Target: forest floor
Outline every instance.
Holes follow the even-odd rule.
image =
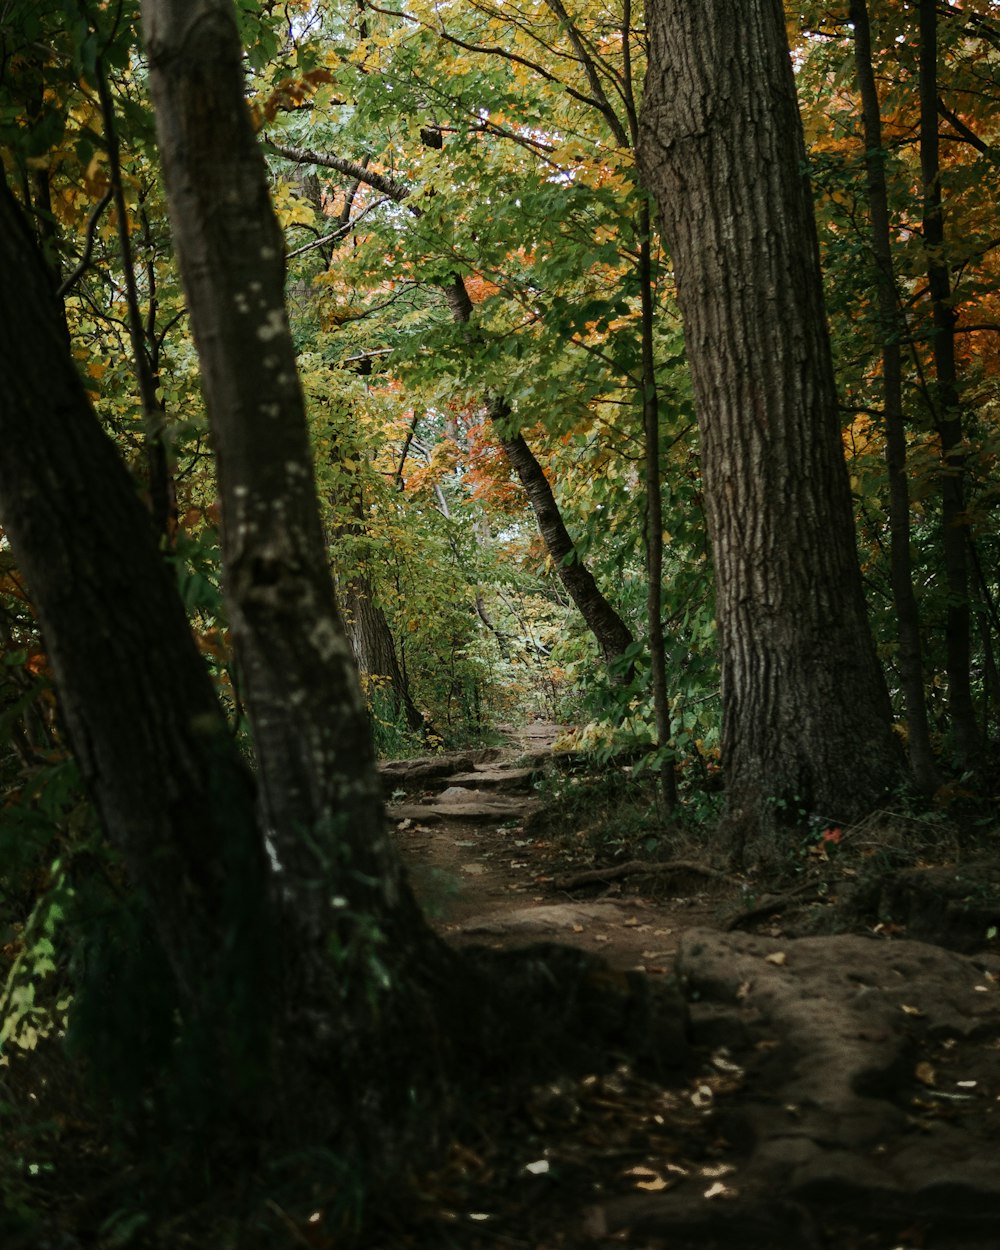
[[[423,1181],[423,1207],[386,1230],[384,1247],[574,1249],[706,1250],[998,1250],[1000,1241],[1000,873],[992,862],[919,863],[883,876],[866,872],[874,830],[836,831],[834,846],[820,839],[787,890],[769,893],[757,883],[685,857],[642,871],[633,863],[594,869],[592,863],[571,864],[574,830],[562,828],[555,840],[540,778],[566,768],[551,748],[557,727],[536,723],[503,748],[383,765],[391,817],[418,896],[432,922],[451,943],[503,949],[556,942],[602,957],[617,976],[642,978],[682,1020],[685,1053],[679,1067],[653,1072],[630,1060],[628,1042],[607,1069],[537,1087],[520,1106],[497,1109],[476,1139],[456,1147],[449,1165]]]

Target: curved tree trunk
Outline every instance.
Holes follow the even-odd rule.
[[[521,434],[507,436],[502,431],[511,411],[503,400],[495,399],[490,402],[490,413],[503,449],[526,493],[537,520],[539,529],[560,580],[597,640],[607,664],[621,657],[634,640],[631,632],[600,591],[592,574],[578,556],[544,472]]]
[[[868,627],[837,413],[837,400],[824,312],[811,198],[802,170],[805,155],[780,0],[653,0],[647,11],[651,40],[639,154],[645,182],[657,199],[674,266],[698,409],[707,515],[716,573],[723,698],[723,757],[732,827],[750,834],[767,824],[776,804],[839,820],[860,816],[898,778],[900,760],[890,729],[889,700]]]
[[[902,348],[900,339],[903,328],[893,263],[880,107],[872,60],[868,0],[851,0],[850,15],[854,28],[855,67],[862,107],[872,248],[876,264],[877,297],[882,337],[882,379],[887,468],[889,483],[890,570],[899,641],[899,665],[907,726],[907,746],[913,778],[920,789],[930,793],[940,784],[930,741],[923,672],[919,612],[912,580],[910,505],[906,468],[906,443],[902,387]]]

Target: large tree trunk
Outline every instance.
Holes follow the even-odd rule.
[[[899,642],[899,667],[907,726],[907,746],[913,778],[921,790],[931,793],[939,783],[930,738],[924,686],[919,613],[912,579],[910,504],[906,468],[906,442],[902,386],[902,323],[893,262],[880,107],[872,60],[868,0],[851,0],[850,14],[853,25],[856,74],[861,99],[872,247],[876,268],[877,300],[882,338],[882,382],[887,466],[889,485],[890,571]]]
[[[59,693],[60,707],[76,758],[107,830],[147,899],[165,951],[176,977],[185,1018],[239,1046],[241,1029],[247,1045],[262,1045],[254,1020],[267,1021],[266,1013],[238,1013],[226,987],[267,1001],[269,954],[274,939],[263,842],[257,833],[253,784],[234,745],[188,625],[172,575],[160,558],[150,520],[118,455],[99,426],[71,361],[61,309],[53,296],[49,275],[11,194],[0,182],[0,438],[0,517],[32,595]]]
[[[723,760],[733,828],[752,832],[763,827],[776,804],[839,820],[859,816],[898,778],[899,754],[892,740],[888,697],[867,623],[839,425],[810,194],[802,171],[805,155],[780,0],[654,0],[647,11],[651,41],[639,156],[646,184],[656,195],[674,267],[698,407],[706,506],[716,572],[723,697]]]

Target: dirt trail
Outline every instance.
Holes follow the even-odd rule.
[[[586,900],[556,891],[542,841],[532,830],[541,804],[532,780],[548,765],[555,726],[538,724],[519,734],[508,748],[383,766],[391,813],[416,892],[433,923],[450,941],[508,947],[555,941],[600,954],[615,968],[643,970],[658,981],[675,975],[683,988],[692,1058],[701,1067],[689,1090],[668,1091],[669,1111],[660,1116],[648,1090],[635,1104],[648,1142],[630,1168],[597,1162],[562,1130],[544,1146],[545,1168],[576,1176],[560,1207],[555,1180],[548,1222],[530,1201],[532,1233],[521,1245],[669,1247],[673,1250],[995,1250],[1000,1241],[1000,955],[989,946],[968,955],[907,939],[903,924],[828,937],[787,937],[774,919],[758,934],[726,932],[719,911],[739,908],[738,892],[698,878],[668,879],[678,896],[653,898],[615,885]],[[538,1180],[520,1172],[510,1176],[509,1203]],[[1000,912],[973,915],[978,932],[995,934]],[[488,1245],[470,1224],[464,1246]],[[495,1177],[484,1187],[483,1202],[493,1200]]]
[[[532,783],[552,761],[549,754],[560,727],[540,721],[512,735],[511,746],[384,765],[383,772],[390,798],[389,810],[415,891],[428,917],[450,941],[506,947],[552,939],[602,955],[612,966],[660,975],[672,971],[679,935],[686,928],[711,922],[717,904],[704,890],[704,882],[693,882],[694,894],[656,901],[618,885],[607,886],[597,898],[575,898],[555,890],[542,854],[545,846],[532,831],[532,821],[541,808]]]

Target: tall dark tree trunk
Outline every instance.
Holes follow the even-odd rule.
[[[877,299],[882,340],[882,378],[886,456],[889,483],[890,571],[899,642],[899,665],[907,726],[907,745],[911,769],[916,784],[925,792],[933,791],[939,782],[930,740],[924,685],[919,613],[912,580],[910,505],[906,466],[906,442],[902,387],[902,322],[893,262],[880,107],[872,60],[868,0],[851,0],[850,15],[854,28],[855,67],[862,108],[872,249],[876,264]]]
[[[158,371],[150,357],[135,277],[134,258],[122,174],[115,110],[104,62],[98,57],[95,68],[98,92],[103,117],[104,133],[121,259],[121,271],[124,284],[128,327],[135,375],[142,407],[150,509],[155,530],[169,545],[173,544],[177,523],[176,489],[164,434],[165,408],[157,393],[159,382]],[[151,336],[157,351],[152,326],[155,322],[155,293],[150,289]]]
[[[764,828],[776,802],[836,820],[856,817],[877,802],[899,775],[900,757],[891,732],[888,695],[869,631],[855,544],[849,485],[844,465],[811,199],[802,171],[805,155],[781,0],[652,0],[647,12],[651,40],[639,155],[645,183],[657,198],[674,268],[698,407],[706,506],[716,574],[723,699],[723,757],[732,827],[738,838]]]
[[[0,186],[0,440],[0,517],[32,595],[59,693],[62,716],[81,770],[108,833],[121,850],[133,878],[145,893],[189,1019],[220,1030],[231,1005],[219,996],[239,981],[267,1001],[267,955],[274,933],[263,843],[256,830],[254,786],[235,748],[189,628],[171,573],[159,556],[152,527],[122,461],[96,420],[69,355],[61,307],[52,292],[50,275],[5,184]],[[235,1030],[251,1026],[245,1018],[229,1021]],[[226,962],[245,959],[242,969]]]
[[[970,680],[971,622],[969,598],[968,537],[965,507],[963,429],[955,355],[955,312],[952,304],[950,275],[944,253],[945,234],[939,158],[937,62],[937,0],[920,0],[920,155],[924,193],[923,232],[934,327],[933,346],[936,386],[931,408],[941,445],[942,544],[948,599],[946,619],[946,665],[948,706],[956,755],[961,766],[974,769],[980,761],[981,740],[975,713]]]

